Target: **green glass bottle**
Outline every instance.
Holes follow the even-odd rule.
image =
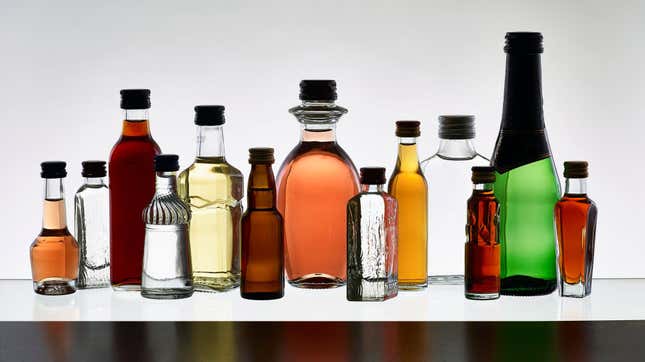
[[[540,55],[543,51],[541,33],[507,33],[505,51],[507,55],[503,114],[500,130],[491,163],[496,170],[496,181],[494,185],[494,192],[500,206],[501,280],[501,293],[507,295],[542,295],[552,293],[556,288],[556,268],[555,229],[553,221],[554,207],[560,196],[560,187],[545,130],[542,106],[541,72]]]

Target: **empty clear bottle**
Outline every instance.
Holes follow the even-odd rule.
[[[489,160],[477,152],[474,145],[475,131],[475,117],[471,115],[441,115],[439,119],[439,147],[436,153],[422,162],[422,168],[428,184],[428,266],[429,274],[428,283],[433,284],[462,284],[464,268],[463,247],[465,239],[463,221],[466,215],[463,205],[470,196],[472,191],[472,186],[470,180],[472,166],[489,166]]]
[[[385,168],[379,167],[360,168],[361,180],[361,192],[350,199],[347,205],[347,300],[352,301],[383,301],[394,297],[398,295],[397,216],[397,200],[384,191],[385,177]]]
[[[191,276],[191,265],[188,227],[191,215],[189,207],[180,200],[177,194],[176,183],[176,172],[179,168],[178,156],[162,154],[155,157],[156,189],[153,199],[143,212],[143,219],[146,224],[141,293],[144,297],[156,299],[176,299],[190,297],[193,293],[193,284]]]
[[[84,183],[77,192],[75,196],[75,234],[80,250],[79,272],[77,284],[77,288],[98,288],[110,286],[109,213],[109,191],[105,182],[106,172],[106,161],[83,161],[82,166],[82,175],[85,179]]]

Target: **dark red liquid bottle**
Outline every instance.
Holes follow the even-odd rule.
[[[121,106],[125,114],[122,135],[113,148],[109,159],[110,215],[110,253],[111,285],[116,290],[140,290],[145,232],[145,227],[142,217],[142,211],[148,205],[155,191],[154,157],[162,152],[150,134],[148,119],[148,110],[150,106],[150,91],[146,89],[127,89],[121,91]]]

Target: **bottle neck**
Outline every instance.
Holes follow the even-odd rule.
[[[398,152],[397,165],[397,169],[404,172],[416,172],[419,168],[419,164],[418,153],[417,149],[416,138],[412,137],[400,137],[399,140]]]
[[[64,229],[67,227],[66,220],[66,211],[62,178],[58,178],[56,179],[45,179],[44,184],[44,189],[43,222],[43,229],[52,229],[50,230]]]
[[[85,185],[92,186],[104,186],[105,184],[105,178],[103,177],[86,177],[84,183]]]
[[[326,124],[319,124],[311,123],[309,124],[302,124],[301,131],[301,142],[336,142],[336,125],[332,123]]]
[[[436,154],[443,159],[456,160],[472,159],[478,154],[474,146],[472,139],[440,139],[439,149]]]
[[[384,192],[384,185],[382,184],[377,184],[379,185],[373,184],[361,184],[361,190],[362,192],[373,193],[379,193]]]
[[[303,126],[301,133],[301,142],[336,142],[335,125],[343,114],[347,113],[347,109],[337,105],[332,101],[322,100],[320,101],[304,101],[298,106],[292,108],[288,111],[293,114]]]
[[[474,191],[483,192],[493,192],[493,183],[475,183],[477,184],[473,184],[473,189]]]
[[[160,195],[175,194],[177,193],[177,189],[176,172],[172,171],[170,172],[156,172],[155,191],[155,195]]]
[[[197,126],[197,157],[210,158],[219,157],[224,158],[225,154],[223,126]]]
[[[541,58],[540,54],[507,54],[503,111],[502,118],[502,130],[539,130],[544,128],[542,90],[541,77]]]
[[[565,194],[578,195],[587,195],[587,184],[588,178],[566,178]]]
[[[275,180],[271,164],[252,164],[250,173],[247,193],[248,197],[248,209],[276,209],[276,193]]]
[[[124,122],[123,122],[122,135],[132,137],[144,137],[150,135],[148,109],[127,109],[123,111]]]

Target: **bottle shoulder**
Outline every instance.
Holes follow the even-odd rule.
[[[191,218],[191,212],[189,207],[174,194],[166,194],[162,195],[155,195],[148,206],[143,211],[143,219],[146,224],[163,225],[188,224]]]

